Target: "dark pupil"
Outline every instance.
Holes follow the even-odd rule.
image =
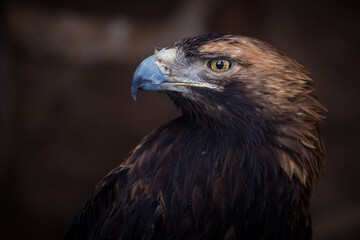
[[[216,67],[219,69],[223,69],[224,65],[224,62],[220,60],[216,62]]]

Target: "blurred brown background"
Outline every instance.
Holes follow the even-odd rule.
[[[139,62],[153,52],[154,47],[164,47],[182,38],[209,32],[237,33],[262,39],[274,45],[309,68],[316,83],[316,93],[320,100],[329,110],[322,128],[327,148],[326,172],[317,187],[312,203],[314,239],[360,239],[360,148],[359,144],[360,128],[360,79],[359,68],[360,40],[359,7],[344,2],[299,0],[212,1],[198,0],[176,1],[155,0],[151,1],[90,0],[20,1],[1,1],[0,44],[0,239],[61,239],[67,226],[99,180],[122,161],[141,138],[151,130],[179,114],[166,97],[155,93],[140,92],[136,103],[131,99],[130,86],[133,72]]]

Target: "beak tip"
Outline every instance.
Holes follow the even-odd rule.
[[[131,92],[132,97],[135,102],[137,99],[137,89],[132,89]]]

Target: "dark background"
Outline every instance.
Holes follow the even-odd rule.
[[[327,151],[326,170],[317,187],[312,202],[314,239],[360,239],[360,152],[359,139],[360,101],[359,86],[360,21],[359,7],[344,2],[295,0],[239,1],[202,0],[170,1],[164,0],[144,1],[97,0],[17,1],[1,1],[0,46],[0,239],[61,239],[66,227],[101,178],[120,163],[143,136],[156,127],[179,114],[169,100],[161,94],[140,92],[136,103],[131,99],[130,86],[133,72],[139,62],[153,52],[154,47],[164,47],[182,38],[210,32],[236,33],[260,38],[274,45],[309,68],[317,88],[316,94],[328,110],[323,126],[323,130]]]

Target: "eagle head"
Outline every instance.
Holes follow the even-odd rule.
[[[315,182],[322,167],[323,161],[323,145],[318,129],[318,124],[323,118],[319,113],[326,109],[309,94],[314,90],[312,80],[308,77],[309,72],[298,62],[288,57],[274,47],[260,40],[239,35],[221,34],[209,34],[177,41],[173,46],[159,50],[142,62],[135,71],[132,86],[132,95],[135,100],[138,89],[148,91],[165,91],[170,97],[182,110],[184,115],[192,119],[201,126],[216,128],[228,129],[243,136],[254,144],[263,144],[270,141],[274,150],[277,153],[281,166],[291,179],[295,175],[303,184]]]
[[[171,47],[162,49],[146,59],[140,64],[135,73],[132,85],[132,94],[135,100],[138,89],[148,91],[166,91],[174,101],[186,111],[193,110],[213,116],[217,116],[216,112],[225,110],[234,113],[234,108],[241,109],[243,114],[256,114],[262,117],[272,117],[296,112],[300,113],[299,108],[304,107],[311,101],[315,112],[323,111],[322,107],[313,100],[308,99],[309,93],[313,91],[312,82],[308,76],[308,72],[301,64],[286,56],[275,48],[265,42],[253,38],[236,35],[214,34],[209,34],[191,38],[187,38],[177,42]]]

